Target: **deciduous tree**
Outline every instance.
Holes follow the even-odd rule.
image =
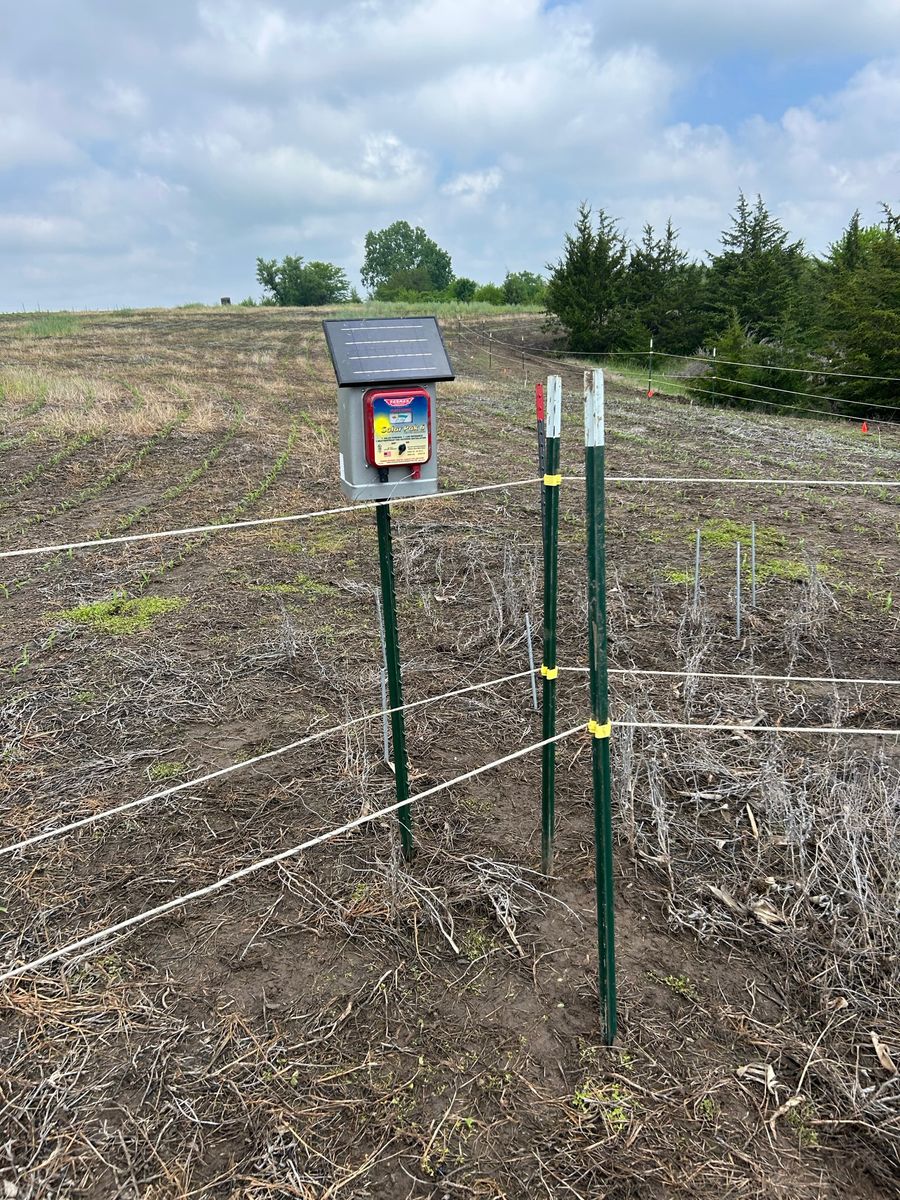
[[[379,290],[401,272],[424,272],[423,278],[427,278],[428,286],[414,290],[441,292],[448,288],[453,278],[451,256],[428,236],[422,227],[412,227],[407,221],[397,221],[383,230],[367,232],[365,240],[365,258],[360,274],[363,283],[373,295],[379,294]]]

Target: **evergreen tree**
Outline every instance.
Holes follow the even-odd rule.
[[[647,337],[653,336],[655,349],[673,353],[691,353],[702,343],[704,331],[703,294],[705,270],[697,264],[689,263],[687,253],[678,246],[677,233],[669,219],[662,237],[657,238],[651,224],[644,225],[642,240],[632,251],[627,274],[627,293],[635,316],[646,331]]]
[[[573,234],[566,234],[563,257],[554,265],[547,265],[550,275],[547,286],[545,306],[567,333],[570,348],[577,351],[594,351],[601,353],[621,348],[633,332],[633,321],[628,307],[625,286],[627,244],[615,221],[601,209],[597,212],[596,229],[590,206],[581,203]]]
[[[831,286],[826,303],[825,327],[829,363],[832,368],[862,375],[884,376],[900,380],[900,219],[884,205],[884,217],[881,225],[860,229],[857,213],[840,241],[831,247],[827,263]],[[821,384],[831,396],[894,406],[894,418],[900,416],[900,384],[888,380],[823,377]],[[846,413],[861,416],[867,411],[859,404],[845,406]]]
[[[802,241],[790,242],[789,235],[778,220],[769,213],[761,197],[752,206],[741,191],[729,228],[721,234],[721,252],[712,258],[709,277],[711,314],[715,323],[724,326],[732,309],[736,312],[740,322],[757,341],[773,341],[781,339],[788,327],[805,334],[809,323],[803,316],[802,283],[805,277],[805,256]]]

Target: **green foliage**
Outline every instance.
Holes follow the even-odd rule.
[[[697,264],[689,263],[687,254],[678,246],[677,233],[669,219],[662,237],[657,238],[652,225],[645,225],[641,241],[633,250],[628,264],[626,290],[628,301],[648,338],[653,336],[655,350],[671,353],[690,353],[703,343],[705,328],[704,297],[706,272]]]
[[[519,272],[508,272],[503,283],[503,292],[505,301],[508,305],[517,306],[532,304],[543,304],[546,294],[546,283],[541,275],[524,270]]]
[[[685,975],[678,976],[674,975],[668,975],[662,981],[670,991],[684,999],[695,1002],[699,999],[695,988],[689,977]]]
[[[504,289],[492,283],[478,286],[473,298],[476,303],[488,304],[494,306],[502,306],[506,304]]]
[[[40,338],[72,336],[79,331],[82,325],[82,321],[72,315],[64,313],[46,313],[38,316],[24,326],[23,332],[28,336]]]
[[[457,300],[445,298],[443,293],[438,299],[434,294],[388,301],[369,300],[353,305],[342,306],[339,311],[336,306],[334,312],[344,316],[354,316],[370,318],[379,317],[421,315],[424,310],[444,321],[451,321],[460,318],[466,322],[478,317],[496,315],[499,309],[510,314],[521,314],[522,309],[509,307],[501,300],[497,305],[486,302],[474,300],[464,303]],[[540,309],[534,308],[527,310],[539,313]]]
[[[176,597],[147,596],[128,598],[124,595],[108,600],[82,605],[59,613],[60,618],[88,626],[96,631],[116,635],[124,635],[146,630],[158,617],[181,608],[187,601]]]
[[[257,277],[267,299],[280,306],[315,306],[342,303],[350,299],[350,284],[344,271],[334,264],[320,261],[305,263],[302,257],[287,255],[280,264],[275,260],[257,259]]]
[[[481,927],[474,927],[465,931],[460,941],[460,949],[462,954],[471,961],[476,961],[490,954],[496,947],[496,942],[492,935]]]
[[[184,761],[160,761],[153,764],[147,769],[148,778],[153,782],[165,782],[170,781],[184,774],[186,765]]]
[[[478,287],[477,282],[467,277],[456,277],[450,285],[450,293],[453,299],[466,303],[473,300],[476,294]]]
[[[659,236],[649,224],[630,253],[617,223],[600,210],[595,220],[588,205],[581,205],[574,232],[566,235],[563,257],[551,270],[545,305],[565,332],[572,350],[599,353],[648,349],[651,335],[657,352],[691,355],[701,346],[717,352],[705,374],[689,383],[717,403],[825,412],[880,419],[900,418],[897,380],[900,376],[900,216],[884,205],[881,224],[863,228],[858,211],[822,261],[811,258],[758,197],[752,202],[742,193],[709,267],[688,260],[670,220]],[[504,300],[516,299],[519,275],[507,277]],[[842,378],[841,373],[883,378]],[[475,297],[492,298],[490,292],[480,290]]]
[[[883,225],[863,229],[859,228],[859,214],[855,213],[841,240],[832,247],[823,269],[827,282],[824,322],[826,338],[830,339],[833,361],[839,370],[863,375],[900,377],[900,220],[885,205]],[[900,417],[898,385],[887,380],[874,379],[862,380],[832,378],[826,381],[832,395],[842,399],[892,406],[894,419]],[[858,416],[866,414],[865,406],[846,405],[844,411]],[[874,416],[878,412],[874,407],[868,412]]]
[[[385,281],[378,286],[375,292],[376,299],[390,300],[429,294],[434,290],[430,273],[427,267],[422,264],[416,267],[401,269],[395,272]]]
[[[783,339],[786,327],[798,324],[802,301],[800,284],[804,275],[805,259],[802,241],[790,242],[788,234],[779,221],[769,213],[761,197],[752,206],[741,191],[729,228],[721,234],[721,252],[712,259],[709,278],[709,300],[713,318],[724,323],[734,310],[740,323],[757,340]]]
[[[443,292],[449,287],[453,279],[451,256],[428,236],[422,227],[412,227],[407,221],[397,221],[383,230],[367,232],[365,240],[365,255],[360,274],[364,285],[378,298],[393,298],[382,295],[381,290],[385,285],[403,290],[396,280],[401,273],[422,271],[422,275],[415,276],[416,285],[404,289],[425,292]],[[427,286],[418,286],[419,282],[427,281]]]
[[[667,581],[672,583],[688,585],[693,583],[694,577],[693,572],[670,567],[664,569],[664,576]]]
[[[576,1088],[572,1102],[574,1107],[586,1116],[599,1116],[611,1134],[618,1133],[628,1126],[636,1109],[634,1096],[626,1087],[616,1082],[604,1083],[592,1077],[588,1077]]]
[[[711,518],[701,525],[701,539],[706,546],[732,550],[738,541],[749,549],[751,534],[750,524],[743,524],[728,518]],[[761,555],[782,549],[785,544],[785,538],[777,529],[767,526],[757,526],[756,531],[757,554]],[[689,538],[693,542],[693,533]]]
[[[574,233],[566,235],[563,257],[552,268],[546,291],[546,307],[566,332],[570,347],[577,351],[607,352],[627,345],[633,332],[632,314],[627,310],[625,284],[627,244],[614,219],[600,209],[595,222],[589,205],[581,204]]]

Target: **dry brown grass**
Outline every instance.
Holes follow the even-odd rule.
[[[614,741],[621,1032],[615,1051],[598,1046],[588,743],[578,737],[558,748],[557,878],[537,877],[539,764],[529,758],[416,806],[417,861],[403,865],[392,819],[354,832],[253,882],[4,988],[0,1009],[0,1182],[20,1200],[52,1198],[385,1200],[442,1197],[644,1200],[876,1200],[896,1194],[899,1078],[878,1055],[897,1054],[898,765],[891,749],[776,735],[619,732]],[[52,559],[3,576],[0,795],[3,842],[147,793],[148,776],[190,778],[379,705],[373,519],[365,510],[349,518]],[[238,510],[249,517],[338,503],[334,389],[315,313],[194,310],[85,316],[72,336],[28,339],[19,317],[0,320],[10,446],[2,459],[8,479],[24,479],[62,431],[107,428],[99,445],[43,473],[0,514],[7,543],[203,523]],[[900,625],[881,597],[897,573],[896,504],[884,496],[754,493],[721,487],[609,489],[610,625],[614,665],[785,672],[794,656],[815,674],[885,674],[900,660]],[[391,801],[378,722],[295,754],[0,861],[1,962],[18,963]],[[407,696],[415,699],[526,667],[524,612],[539,632],[540,547],[537,494],[516,490],[397,509],[395,527]],[[880,449],[827,426],[687,409],[614,387],[608,399],[611,473],[731,474],[841,472],[896,478],[900,454],[887,436]],[[532,395],[518,364],[457,337],[446,325],[458,380],[440,391],[441,472],[446,488],[535,475]],[[615,715],[789,723],[895,723],[898,692],[614,678]],[[412,784],[421,789],[540,737],[526,680],[409,713]],[[709,550],[700,613],[665,572],[690,570],[697,523],[750,516],[784,536],[779,555],[828,564],[827,574],[766,581],[741,643],[733,638],[731,552]],[[583,485],[566,482],[561,497],[560,657],[565,666],[585,661]],[[145,632],[119,637],[58,615],[127,587],[184,601]],[[580,372],[566,368],[563,474],[582,473]],[[586,717],[584,679],[563,677],[560,729]],[[183,408],[186,422],[137,461],[140,448]],[[503,329],[541,336],[533,319]],[[248,416],[226,441],[238,407]]]

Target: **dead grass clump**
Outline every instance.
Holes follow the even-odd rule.
[[[618,792],[627,836],[641,860],[656,869],[664,886],[670,923],[704,938],[743,944],[758,939],[785,960],[785,999],[805,1012],[806,1039],[798,1042],[788,1026],[766,1032],[767,1043],[781,1056],[779,1070],[791,1078],[796,1101],[815,1105],[817,1129],[826,1132],[850,1121],[881,1151],[900,1164],[900,1086],[876,1046],[900,1047],[900,926],[897,921],[900,871],[900,770],[884,753],[859,750],[836,738],[814,752],[796,739],[736,733],[697,736],[648,731],[639,734],[640,750],[626,743],[617,752]],[[704,720],[733,720],[741,701],[707,695]]]

